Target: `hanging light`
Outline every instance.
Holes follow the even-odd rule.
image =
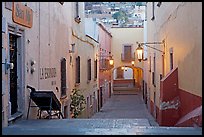
[[[131,63],[133,67],[135,62],[133,60]]]
[[[127,71],[128,67],[125,66],[124,70]]]
[[[138,44],[138,48],[136,49],[137,55],[137,57],[140,63],[143,59],[143,49],[140,44]]]
[[[113,65],[114,63],[114,61],[111,55],[109,62],[110,65]]]

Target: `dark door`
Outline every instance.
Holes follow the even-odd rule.
[[[118,67],[120,68],[117,68],[117,78],[119,79],[124,78],[123,74],[124,74],[122,67]]]
[[[147,104],[147,83],[145,81],[145,88],[144,86],[145,96],[145,104]]]
[[[109,99],[111,96],[111,81],[109,84]]]
[[[100,92],[101,91],[97,90],[98,94],[97,92],[97,96],[98,104],[97,102],[98,106],[98,111],[100,111]]]
[[[64,57],[61,61],[61,96],[65,96],[66,94],[66,87],[67,89],[66,84],[66,60]]]
[[[10,94],[11,110],[11,115],[17,112],[18,107],[17,98],[17,77],[18,79],[17,74],[17,40],[18,36],[11,34],[9,34],[9,45],[10,59],[10,63],[13,63],[14,64],[14,68],[12,69],[10,69]]]
[[[123,58],[127,61],[131,61],[131,46],[124,46],[124,57],[126,58]]]
[[[103,105],[103,98],[102,89],[104,88],[100,87],[100,109]]]

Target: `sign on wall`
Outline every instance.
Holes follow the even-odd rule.
[[[15,2],[13,3],[12,18],[15,23],[16,23],[26,27],[31,28],[33,23],[33,13],[32,9],[26,6],[19,2]]]

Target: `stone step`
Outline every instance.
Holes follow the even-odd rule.
[[[131,87],[113,87],[113,90],[116,91],[137,91],[138,89],[139,88]]]
[[[162,127],[144,126],[146,125],[140,126],[141,122],[145,122],[147,120],[143,119],[63,119],[49,120],[45,119],[39,120],[40,119],[36,120],[24,120],[20,121],[17,123],[8,127],[2,128],[2,135],[26,135],[30,134],[35,135],[202,135],[202,128],[194,127]]]
[[[116,88],[113,90],[113,94],[116,95],[123,95],[128,94],[126,95],[131,94],[138,94],[138,89],[136,88],[123,88],[119,87],[121,88]]]

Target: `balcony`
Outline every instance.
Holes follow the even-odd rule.
[[[105,58],[101,58],[103,59],[100,59],[99,64],[99,69],[103,71],[103,70],[107,70],[111,69],[111,65],[109,63],[109,59]]]
[[[122,53],[121,56],[121,61],[126,62],[130,62],[134,60],[135,60],[135,52],[134,53],[128,54],[126,54]]]

